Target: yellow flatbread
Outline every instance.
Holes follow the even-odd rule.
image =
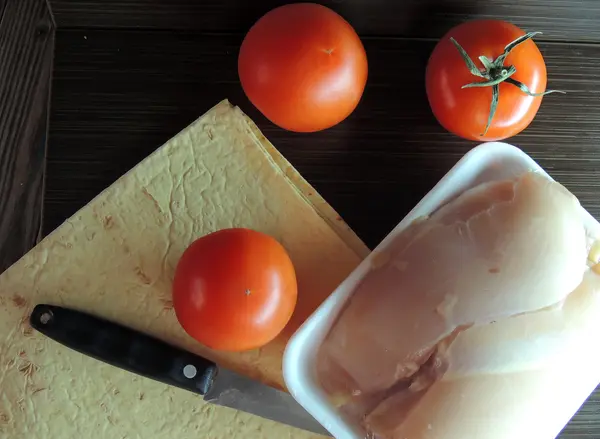
[[[262,135],[255,125],[237,108],[223,101],[130,171],[50,235],[0,277],[0,438],[172,438],[309,438],[315,435],[240,412],[204,403],[197,395],[125,372],[67,349],[34,331],[27,322],[32,308],[36,303],[51,303],[84,310],[154,335],[272,385],[283,386],[280,359],[288,337],[311,312],[351,271],[369,251],[328,205]],[[172,310],[171,284],[175,266],[184,249],[199,236],[227,227],[249,227],[272,235],[287,248],[296,267],[299,284],[299,303],[291,322],[278,339],[259,350],[236,354],[212,352],[191,339],[180,327]]]

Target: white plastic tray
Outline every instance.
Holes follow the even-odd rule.
[[[491,142],[477,146],[466,154],[407,215],[386,237],[368,257],[352,272],[295,333],[287,345],[283,360],[283,373],[286,384],[293,397],[319,422],[337,439],[363,439],[366,433],[358,423],[350,423],[342,418],[335,407],[330,404],[316,377],[316,354],[328,331],[358,282],[369,271],[373,254],[386,248],[402,230],[417,218],[431,213],[466,190],[484,182],[510,178],[529,170],[535,170],[551,178],[537,163],[517,147],[505,143]],[[585,210],[585,226],[595,236],[600,236],[600,224]],[[597,383],[591,381],[582,385],[590,386],[589,393],[593,391]],[[574,401],[576,408],[584,401]]]

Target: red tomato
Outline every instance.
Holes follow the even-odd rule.
[[[297,300],[297,286],[294,268],[286,250],[272,237],[252,230],[239,228],[221,230],[198,239],[186,250],[177,265],[173,287],[173,302],[178,320],[186,332],[201,343],[213,349],[235,351],[254,349],[268,343],[280,333],[291,317]]]
[[[361,98],[367,79],[367,60],[364,48],[356,32],[341,16],[324,6],[308,3],[298,3],[279,7],[266,14],[250,29],[241,46],[238,62],[238,70],[241,84],[249,100],[273,123],[285,129],[300,132],[312,132],[326,129],[340,122],[352,113]]]
[[[497,110],[485,135],[484,133],[490,112],[492,99],[491,86],[479,88],[461,88],[466,84],[486,80],[472,75],[460,52],[451,41],[452,37],[462,46],[480,71],[485,71],[484,66],[479,57],[483,55],[494,61],[505,51],[505,46],[526,33],[508,22],[489,20],[474,20],[462,24],[452,29],[438,42],[429,60],[426,73],[426,89],[430,105],[436,118],[447,130],[467,139],[478,140],[499,140],[518,134],[530,124],[539,109],[542,97],[529,96],[507,80],[499,84],[499,96]],[[511,50],[503,63],[505,70],[514,65],[516,72],[509,78],[524,84],[532,93],[540,93],[545,91],[547,79],[546,67],[543,57],[535,43],[530,39]]]

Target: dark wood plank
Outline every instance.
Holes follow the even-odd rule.
[[[344,124],[317,135],[301,135],[285,132],[267,123],[246,100],[238,83],[236,71],[236,51],[241,37],[171,33],[80,31],[59,31],[55,73],[52,127],[50,143],[47,230],[54,227],[150,152],[225,96],[246,110],[294,164],[344,215],[359,234],[371,246],[375,245],[393,226],[474,143],[461,140],[445,132],[430,115],[423,84],[424,68],[433,43],[388,39],[366,39],[365,44],[369,55],[371,76],[361,106]],[[600,217],[600,202],[595,195],[599,175],[600,149],[596,139],[600,133],[600,78],[596,74],[600,66],[600,47],[563,44],[544,44],[540,47],[548,61],[551,87],[567,90],[567,96],[551,95],[545,98],[540,113],[530,128],[512,140],[530,153],[557,178],[567,185],[596,217]],[[393,68],[389,60],[402,59],[402,67]],[[363,208],[355,209],[357,195],[362,195]],[[391,203],[379,203],[382,199],[395,201]]]
[[[595,439],[600,438],[600,386],[595,393],[589,398],[585,405],[581,408],[577,414],[565,428],[558,439]]]
[[[528,30],[537,30],[545,32],[544,39],[574,41],[600,41],[600,2],[593,0],[406,0],[399,1],[381,0],[324,0],[319,2],[337,11],[350,21],[361,35],[375,35],[425,37],[440,37],[452,26],[468,19],[477,18],[498,18],[508,20]],[[272,8],[289,2],[282,0],[263,0],[259,2],[244,0],[82,0],[50,0],[59,27],[87,28],[91,27],[116,28],[178,29],[227,32],[245,32],[255,20]]]
[[[50,231],[148,154],[221,99],[228,98],[249,114],[273,142],[342,215],[369,246],[374,246],[388,232],[462,155],[475,145],[444,132],[430,114],[424,90],[424,67],[434,42],[397,39],[364,39],[370,61],[371,77],[361,105],[347,121],[328,131],[311,135],[288,133],[273,126],[254,110],[242,93],[236,74],[236,57],[241,35],[209,35],[173,32],[102,31],[98,30],[58,31],[58,38],[49,152],[45,231]],[[538,116],[530,128],[510,142],[522,147],[579,197],[592,214],[600,219],[600,204],[597,193],[600,177],[600,145],[596,140],[600,134],[600,46],[550,43],[540,45],[549,65],[551,87],[566,90],[568,95],[546,97]],[[565,432],[563,438],[600,438],[599,398],[597,394],[582,410]],[[402,68],[391,67],[396,59],[402,59]]]
[[[40,235],[42,216],[42,207],[48,113],[51,79],[54,38],[54,27],[45,0],[8,0],[2,3],[0,18],[0,112],[0,273],[32,247]]]

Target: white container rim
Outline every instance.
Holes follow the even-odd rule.
[[[369,270],[374,256],[385,249],[411,222],[420,217],[427,216],[465,191],[482,183],[514,177],[526,171],[535,171],[551,179],[550,175],[530,157],[520,149],[510,144],[499,142],[488,142],[475,147],[465,154],[440,180],[404,218],[312,314],[300,327],[290,339],[285,350],[283,360],[283,374],[286,385],[293,397],[320,423],[337,439],[363,439],[366,433],[357,422],[353,423],[341,416],[330,402],[320,385],[316,376],[315,360],[317,351],[345,303],[350,297],[355,286]],[[600,236],[600,225],[584,208],[584,221],[587,229]],[[596,387],[596,382],[590,392]]]

